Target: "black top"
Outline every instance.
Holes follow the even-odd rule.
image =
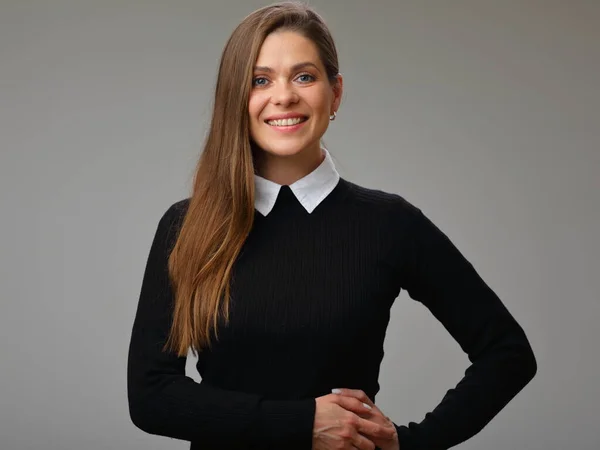
[[[255,211],[255,223],[235,264],[231,285],[230,326],[221,328],[213,349],[200,352],[197,368],[202,378],[201,384],[184,375],[186,358],[161,352],[170,327],[173,296],[168,279],[167,260],[189,201],[185,199],[171,206],[160,220],[147,262],[130,343],[128,365],[128,393],[131,418],[145,432],[191,441],[191,449],[286,449],[311,450],[316,397],[328,394],[337,386],[364,390],[373,401],[379,389],[378,378],[391,306],[402,289],[428,308],[460,345],[472,362],[459,384],[447,392],[440,404],[419,423],[397,426],[401,450],[450,448],[476,434],[529,382],[536,372],[536,361],[523,330],[502,303],[448,238],[417,208],[398,195],[367,189],[341,178],[334,191],[309,215],[286,185],[281,189],[273,210],[265,217]]]

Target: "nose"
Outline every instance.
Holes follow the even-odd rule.
[[[273,104],[284,106],[288,106],[288,105],[296,102],[298,98],[295,88],[292,84],[285,82],[281,82],[283,83],[278,83],[273,87],[271,100]]]

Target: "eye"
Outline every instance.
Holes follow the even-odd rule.
[[[304,83],[307,83],[315,80],[315,78],[313,75],[307,73],[299,75],[298,80]]]
[[[252,82],[253,86],[265,86],[268,80],[264,77],[255,77]]]

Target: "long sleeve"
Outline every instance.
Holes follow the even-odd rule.
[[[401,450],[425,449],[430,450],[447,449],[468,439],[480,431],[533,377],[537,370],[536,360],[524,331],[497,296],[481,278],[473,267],[445,235],[418,208],[410,207],[411,220],[402,245],[401,285],[412,299],[422,302],[458,343],[472,364],[468,367],[462,380],[452,389],[448,390],[438,406],[419,423],[411,422],[406,426],[396,426]]]
[[[266,400],[261,395],[220,389],[205,382],[198,383],[185,375],[186,358],[161,351],[170,329],[173,297],[168,275],[167,264],[169,250],[172,246],[182,217],[182,201],[170,207],[160,220],[148,257],[132,332],[128,355],[127,382],[130,417],[136,426],[149,433],[183,440],[196,441],[205,449],[217,448],[221,449],[254,447],[267,449],[276,448],[305,449],[311,447],[315,405],[314,399],[286,401]]]

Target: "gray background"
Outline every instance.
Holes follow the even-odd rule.
[[[312,0],[329,23],[338,44],[346,91],[340,111],[325,138],[342,175],[359,184],[398,193],[421,208],[449,235],[525,328],[539,361],[537,377],[480,433],[460,449],[597,449],[600,406],[598,349],[600,339],[598,289],[600,258],[600,113],[600,2],[596,0],[538,0],[372,1]],[[145,434],[133,426],[128,416],[125,379],[127,348],[146,258],[159,217],[171,203],[185,197],[210,116],[210,105],[220,51],[236,23],[265,1],[2,0],[0,4],[0,365],[0,446],[1,450],[126,449],[187,449],[185,442]],[[424,308],[402,293],[393,308],[381,378],[380,407],[399,424],[420,420],[460,378],[468,363],[458,346]]]

